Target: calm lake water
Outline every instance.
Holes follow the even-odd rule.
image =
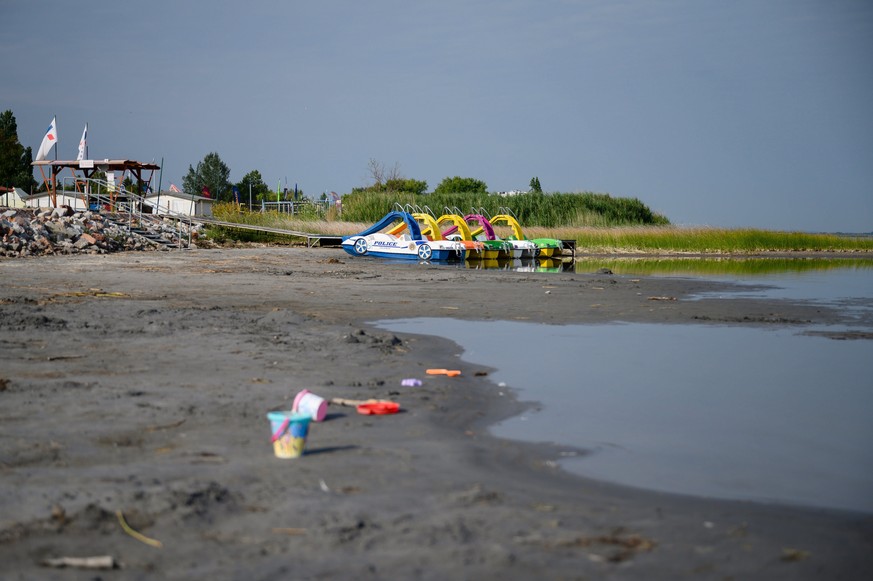
[[[515,390],[520,399],[539,402],[536,410],[496,425],[491,432],[504,438],[553,442],[591,452],[564,457],[562,466],[573,473],[616,483],[674,493],[873,512],[873,340],[835,340],[802,332],[834,328],[766,329],[702,325],[624,324],[554,326],[502,321],[476,322],[430,318],[379,322],[381,329],[451,338],[464,349],[463,359],[498,369],[490,378]],[[704,277],[751,284],[723,297],[748,296],[814,300],[856,310],[860,317],[873,306],[873,269],[855,267],[742,276],[708,274]]]

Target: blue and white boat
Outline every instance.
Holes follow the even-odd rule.
[[[371,227],[357,234],[343,237],[342,246],[345,251],[354,256],[372,256],[384,258],[410,259],[424,261],[464,261],[466,249],[462,243],[448,240],[432,240],[422,234],[419,223],[410,213],[399,211],[391,211]]]

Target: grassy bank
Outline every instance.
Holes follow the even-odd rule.
[[[873,237],[853,237],[828,234],[819,234],[751,229],[695,228],[661,227],[633,228],[622,227],[618,228],[589,228],[574,232],[573,239],[577,240],[577,247],[587,252],[685,253],[751,253],[774,252],[820,252],[873,251]]]
[[[711,254],[744,254],[776,252],[873,252],[873,237],[859,237],[752,229],[729,229],[705,227],[643,226],[608,227],[604,226],[564,226],[560,227],[528,226],[525,221],[520,219],[525,236],[530,239],[544,237],[576,241],[578,253],[607,253],[671,254],[688,253]],[[216,218],[225,221],[293,231],[341,236],[355,234],[370,226],[374,221],[340,221],[330,215],[322,217],[314,213],[293,216],[276,212],[249,212],[232,204],[217,204],[214,209]],[[272,243],[283,243],[295,239],[281,235],[219,228],[215,235],[236,240]],[[497,226],[496,231],[501,238],[510,236],[511,230]]]

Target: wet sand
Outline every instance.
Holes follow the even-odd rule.
[[[554,464],[564,448],[504,441],[488,436],[487,425],[521,411],[526,405],[500,395],[486,368],[461,362],[455,345],[446,340],[388,333],[367,327],[368,320],[420,316],[520,320],[553,324],[615,321],[777,326],[846,323],[841,312],[818,305],[773,300],[681,300],[687,295],[725,285],[696,280],[587,274],[479,271],[351,258],[338,249],[248,248],[0,260],[0,576],[4,579],[362,579],[524,579],[535,575],[547,579],[867,579],[873,572],[873,515],[674,496],[591,481],[564,473]],[[287,408],[302,387],[328,398],[390,398],[402,404],[402,414],[363,417],[349,407],[331,406],[327,420],[312,426],[306,456],[291,461],[273,457],[266,411]],[[121,567],[113,571],[45,568],[46,558],[110,555]],[[122,530],[117,510],[136,531],[163,544],[156,548]],[[425,368],[460,368],[461,377],[425,377]],[[407,376],[426,379],[423,387],[400,387]]]

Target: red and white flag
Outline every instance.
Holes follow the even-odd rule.
[[[87,122],[86,124],[78,148],[77,161],[82,161],[85,157],[87,146],[87,141],[86,143],[87,135]]]
[[[36,156],[35,161],[45,160],[52,147],[54,147],[57,142],[56,118],[53,119],[46,132]]]
[[[169,191],[174,192],[180,192],[180,190],[176,185],[171,182],[170,186]]]

